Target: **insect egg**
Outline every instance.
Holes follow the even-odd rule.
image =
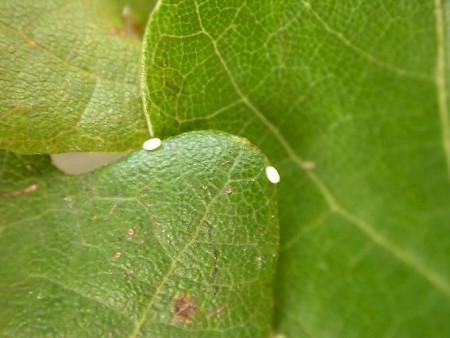
[[[151,138],[143,143],[143,149],[148,150],[154,150],[160,147],[162,143],[160,139],[158,138]]]
[[[268,166],[267,168],[266,166],[265,172],[268,179],[271,183],[276,184],[280,182],[280,176],[276,168],[272,167],[273,166]]]

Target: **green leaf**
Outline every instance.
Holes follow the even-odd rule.
[[[138,31],[133,31],[133,18],[138,7],[142,13],[149,13],[151,3],[147,2],[148,10],[138,4],[132,5],[127,9],[129,17],[121,15],[123,1],[41,0],[4,0],[0,5],[0,111],[0,148],[22,153],[52,153],[81,150],[98,151],[119,151],[136,147],[148,134],[139,93],[139,69],[141,49],[141,42],[128,34],[137,35]]]
[[[185,1],[163,0],[150,19],[145,44],[146,113],[154,123],[155,135],[169,135],[187,130],[207,128],[222,129],[248,138],[268,155],[281,172],[280,194],[281,252],[277,281],[275,331],[290,337],[419,337],[450,336],[450,192],[450,136],[448,84],[450,55],[448,39],[450,5],[441,1],[358,1],[354,0],[306,1]]]
[[[261,152],[244,139],[218,132],[192,132],[164,141],[161,149],[152,152],[138,151],[115,163],[91,173],[80,176],[65,176],[49,165],[48,158],[4,153],[1,173],[0,222],[0,336],[7,337],[73,336],[78,337],[173,337],[179,335],[201,337],[268,337],[272,312],[273,279],[277,255],[278,233],[275,188],[265,177],[264,168],[269,164]]]

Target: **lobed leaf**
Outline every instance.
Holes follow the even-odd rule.
[[[246,140],[219,132],[193,132],[165,140],[161,148],[152,152],[142,150],[97,171],[79,176],[66,176],[54,169],[45,156],[22,156],[4,152],[0,175],[0,336],[5,337],[46,337],[51,336],[106,337],[247,337],[268,336],[271,327],[273,279],[277,254],[278,234],[275,189],[265,176],[264,169],[268,163],[264,155]]]

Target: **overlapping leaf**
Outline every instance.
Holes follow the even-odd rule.
[[[53,169],[46,158],[37,156],[20,156],[4,152],[0,176],[0,336],[7,337],[75,336],[80,337],[172,337],[180,335],[188,337],[247,337],[268,336],[271,324],[273,279],[277,254],[278,234],[275,189],[263,173],[268,160],[244,139],[217,132],[196,132],[181,135],[165,141],[161,149],[152,152],[138,151],[114,164],[85,175],[68,177]]]
[[[152,1],[147,2],[146,8],[137,0],[121,14],[124,1],[76,1],[55,0],[23,1],[7,0],[0,3],[0,148],[23,153],[50,153],[81,150],[88,151],[118,151],[131,148],[141,142],[148,133],[144,118],[139,91],[139,70],[141,43],[136,37],[140,25],[144,23],[140,15],[147,15],[151,7]]]

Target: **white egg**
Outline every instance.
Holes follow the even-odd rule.
[[[153,150],[157,149],[161,146],[162,142],[159,138],[153,138],[148,140],[143,143],[143,149],[148,150]]]
[[[276,184],[280,182],[280,176],[276,168],[272,167],[273,166],[268,166],[267,168],[266,166],[265,172],[268,179],[271,183]]]

